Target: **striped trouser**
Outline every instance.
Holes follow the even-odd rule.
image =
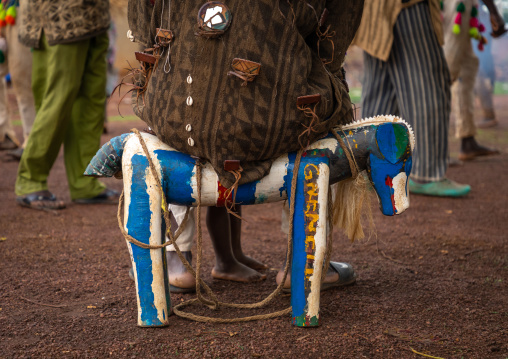
[[[416,137],[416,148],[413,158],[412,177],[418,180],[435,181],[444,178],[448,163],[448,129],[450,110],[450,77],[443,51],[434,34],[427,2],[422,2],[401,11],[394,27],[394,39],[389,59],[385,62],[364,53],[365,72],[362,95],[362,117],[386,114],[399,115],[413,127]]]

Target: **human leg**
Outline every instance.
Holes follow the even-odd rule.
[[[493,44],[492,42],[490,17],[487,11],[486,12],[482,6],[479,7],[480,12],[479,19],[485,26],[485,31],[482,35],[488,40],[488,45],[482,51],[474,45],[473,49],[480,62],[477,76],[475,84],[475,91],[476,95],[480,101],[480,105],[483,113],[483,117],[476,127],[481,128],[488,128],[496,126],[498,122],[496,119],[493,101],[494,89],[496,78],[496,74],[494,60],[492,53]]]
[[[6,34],[9,46],[9,70],[11,75],[13,88],[15,93],[23,128],[23,147],[25,147],[27,142],[28,137],[35,119],[35,113],[34,98],[31,85],[32,69],[32,54],[29,48],[21,44],[18,39],[18,24],[6,26]]]
[[[249,282],[262,280],[266,279],[266,276],[238,261],[233,252],[232,241],[232,236],[231,215],[222,207],[208,207],[206,219],[207,226],[215,252],[216,260],[215,266],[212,271],[213,278],[243,282]]]
[[[482,107],[483,116],[482,120],[478,123],[477,128],[488,128],[497,126],[498,122],[496,119],[493,101],[493,97],[494,83],[489,76],[487,76],[485,72],[480,69],[476,79],[475,86],[475,93],[480,103],[481,109]]]
[[[85,64],[86,53],[88,49],[89,41],[83,41],[72,44],[49,46],[43,34],[41,41],[41,48],[33,51],[33,80],[34,98],[38,111],[22,158],[19,167],[15,191],[18,196],[29,194],[34,192],[47,190],[47,178],[57,156],[65,135],[71,114],[74,101],[78,93]],[[62,66],[63,59],[68,65]]]
[[[451,0],[443,2],[443,19],[444,41],[443,49],[447,64],[449,69],[451,81],[454,82],[460,77],[460,70],[466,58],[470,57],[470,52],[472,52],[471,39],[469,34],[471,13],[474,0]],[[457,15],[456,8],[461,1],[465,7],[465,11],[461,13],[460,33],[453,32],[453,28],[455,25],[455,19]]]
[[[20,145],[16,137],[8,116],[7,99],[6,87],[5,80],[3,79],[5,75],[0,75],[0,150],[11,150],[16,148]]]
[[[478,58],[475,56],[470,42],[463,45],[468,47],[468,51],[464,52],[463,62],[459,72],[459,76],[452,86],[452,92],[453,106],[456,119],[456,137],[460,139],[461,144],[459,160],[468,161],[480,156],[498,155],[499,151],[478,144],[475,139],[476,131],[476,126],[474,122],[474,90],[479,64]]]
[[[452,94],[454,110],[456,117],[456,137],[460,139],[461,145],[459,159],[463,161],[468,161],[480,156],[498,155],[499,151],[478,144],[475,139],[476,131],[476,126],[474,122],[474,88],[476,80],[476,76],[478,69],[478,58],[474,55],[470,42],[468,45],[470,50],[464,58],[463,64],[460,70],[459,77],[452,86]]]
[[[8,58],[6,58],[5,62],[0,65],[0,150],[10,150],[14,149],[18,147],[19,143],[16,137],[9,118],[7,102],[7,93],[6,84],[4,79],[9,71]]]
[[[444,17],[445,39],[444,52],[446,60],[450,70],[452,84],[452,103],[456,121],[456,137],[461,140],[461,152],[459,156],[459,160],[470,160],[478,156],[492,155],[500,152],[477,144],[474,138],[476,131],[476,126],[474,122],[474,89],[479,62],[477,57],[474,53],[469,34],[469,22],[471,15],[471,9],[475,5],[473,0],[464,0],[465,11],[462,14],[462,22],[459,33],[454,33],[452,30],[456,13],[456,5],[458,1],[444,2]]]
[[[417,144],[416,150],[413,155],[412,178],[421,181],[439,181],[445,178],[447,168],[448,150],[448,126],[450,110],[450,102],[449,73],[442,49],[434,34],[427,2],[423,2],[403,10],[400,14],[394,28],[394,40],[390,57],[388,61],[390,77],[392,80],[402,117],[410,123],[414,130]]]
[[[88,40],[89,45],[85,54],[86,61],[77,96],[72,107],[71,116],[64,140],[64,158],[67,176],[72,200],[93,198],[105,191],[106,187],[96,178],[82,176],[89,162],[96,153],[100,146],[100,139],[103,129],[106,79],[106,56],[108,45],[108,37],[105,33]]]
[[[479,62],[472,50],[470,42],[466,44],[469,46],[470,51],[464,54],[462,65],[460,69],[458,77],[452,86],[452,106],[456,121],[456,137],[460,139],[468,137],[472,137],[476,135],[476,127],[474,123],[474,88]]]
[[[388,63],[380,60],[364,52],[363,56],[364,60],[364,79],[362,85],[362,90],[361,109],[363,118],[386,114],[391,115],[399,115],[399,109],[392,82],[389,76],[388,67]]]
[[[236,259],[241,263],[251,268],[257,270],[261,270],[266,269],[269,267],[255,259],[244,254],[241,245],[241,232],[242,220],[234,215],[229,214],[231,233],[231,237],[233,253]],[[241,218],[241,205],[236,206],[236,212]]]
[[[168,277],[171,292],[187,293],[195,290],[196,281],[194,277],[183,264],[175,250],[174,245],[168,245],[166,249]],[[195,207],[190,207],[187,223],[185,227],[177,239],[176,242],[185,259],[192,264],[192,254],[191,249],[193,244],[193,240],[195,232]],[[172,205],[171,203],[168,207],[171,212],[171,222],[173,236],[183,222],[187,210],[187,206]]]

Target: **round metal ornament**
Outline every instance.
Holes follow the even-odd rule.
[[[199,10],[197,19],[200,36],[209,37],[217,37],[223,34],[230,26],[232,19],[231,12],[227,6],[221,2],[217,1],[211,1],[204,4]]]

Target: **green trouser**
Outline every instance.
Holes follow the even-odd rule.
[[[107,64],[106,55],[108,44],[108,35],[105,33],[93,38],[69,44],[49,46],[43,33],[40,49],[33,49],[32,87],[37,111],[35,121],[19,166],[15,189],[17,196],[48,189],[47,180],[50,171],[58,155],[62,142],[64,146],[64,160],[71,197],[73,199],[94,197],[104,191],[105,186],[95,178],[82,176],[86,166],[100,147],[100,139],[103,129]]]

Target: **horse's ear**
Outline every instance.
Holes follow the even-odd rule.
[[[399,161],[409,145],[409,133],[405,125],[397,123],[384,123],[377,128],[376,135],[376,140],[380,151],[386,160],[393,164],[397,163]]]

